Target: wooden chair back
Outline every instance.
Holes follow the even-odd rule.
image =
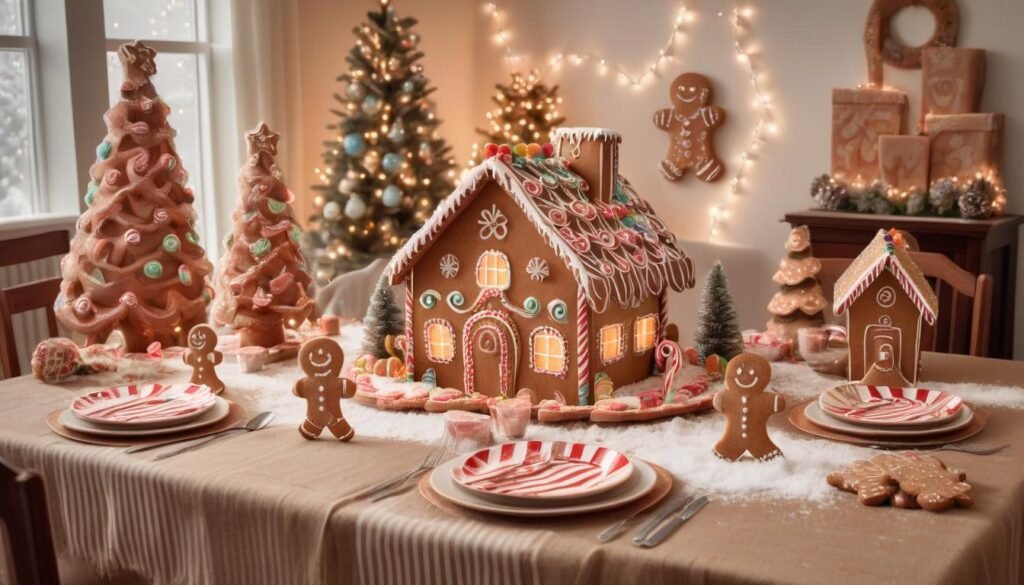
[[[988,348],[989,330],[991,325],[992,280],[990,275],[984,274],[976,275],[963,269],[946,256],[938,253],[910,251],[909,255],[928,279],[940,300],[940,312],[935,326],[925,324],[922,333],[922,349],[947,353],[964,353],[974,356],[986,356]],[[834,284],[852,262],[851,258],[818,258],[823,265],[818,277],[827,298],[834,298]],[[953,318],[956,313],[957,303],[969,298],[972,306],[970,323],[963,323]]]
[[[59,583],[58,568],[47,508],[44,483],[37,473],[15,469],[0,458],[0,522],[6,530],[6,541],[9,551],[1,551],[12,561],[13,575],[12,585],[54,585]]]
[[[59,293],[61,278],[56,277],[0,289],[0,364],[6,377],[16,377],[21,375],[18,357],[18,350],[13,325],[13,315],[39,309],[45,309],[48,333],[52,337],[58,335],[57,323],[53,308],[53,304]],[[69,251],[69,235],[67,231],[58,230],[24,237],[5,240],[0,248],[0,267],[12,266],[65,254]]]

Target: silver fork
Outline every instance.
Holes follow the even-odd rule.
[[[1009,447],[1009,444],[997,445],[989,445],[985,444],[973,445],[965,445],[953,443],[928,449],[920,450],[908,449],[917,454],[929,454],[941,451],[949,451],[962,452],[977,455],[989,455],[997,453]],[[891,449],[886,447],[878,445],[870,445],[869,447],[873,449]]]
[[[377,501],[391,495],[399,490],[407,480],[436,467],[448,459],[454,451],[454,442],[451,438],[446,436],[442,443],[424,458],[421,464],[415,469],[370,486],[357,494],[357,497],[370,497],[370,501]]]

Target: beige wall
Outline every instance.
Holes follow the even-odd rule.
[[[831,87],[851,87],[866,80],[861,34],[870,0],[774,0],[755,4],[753,45],[761,50],[765,85],[771,92],[780,130],[760,155],[721,235],[729,244],[747,248],[750,261],[732,270],[743,327],[761,327],[768,315],[761,309],[775,288],[767,278],[780,255],[787,228],[777,222],[786,211],[809,207],[808,184],[815,175],[827,170]],[[663,69],[664,77],[638,92],[624,89],[611,77],[598,77],[590,67],[567,67],[550,78],[560,85],[569,124],[606,126],[622,131],[621,168],[683,240],[704,240],[708,234],[709,208],[726,197],[726,180],[708,186],[690,177],[676,183],[665,182],[655,168],[666,152],[667,136],[650,124],[651,113],[667,104],[667,82],[678,73],[694,70],[709,76],[715,85],[715,102],[728,111],[728,122],[715,136],[719,154],[734,170],[755,120],[749,83],[732,50],[732,39],[727,21],[715,14],[734,5],[728,1],[688,0],[698,15],[677,47],[678,60]],[[556,49],[599,54],[636,70],[647,64],[666,38],[676,3],[671,0],[624,2],[620,0],[521,0],[498,2],[510,10],[508,26],[517,49],[542,64]],[[420,19],[427,76],[438,86],[437,99],[443,132],[464,160],[475,137],[472,129],[483,121],[493,84],[507,77],[488,18],[477,1],[397,0],[399,9]],[[1024,152],[1020,98],[1024,93],[1024,45],[1020,45],[1016,24],[1024,21],[1024,3],[1019,0],[961,0],[960,46],[988,48],[988,79],[982,109],[1007,114],[1004,167],[1011,212],[1024,213],[1024,197],[1015,196],[1014,187],[1024,185],[1024,167],[1014,163]],[[353,42],[350,29],[360,20],[370,2],[339,2],[335,0],[300,0],[298,20],[302,102],[301,149],[303,186],[313,184],[312,168],[319,163],[320,141],[329,136],[323,126],[330,121],[331,94],[338,89],[333,79],[344,67],[344,55]],[[886,70],[887,81],[910,91],[913,104],[919,94],[920,73]],[[923,34],[928,16],[911,14],[899,21],[908,36]],[[1017,311],[1017,357],[1024,357],[1024,311]],[[1018,305],[1024,307],[1024,287],[1018,287]]]

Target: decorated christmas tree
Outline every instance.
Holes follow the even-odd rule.
[[[519,73],[513,73],[511,85],[496,84],[497,93],[490,98],[496,107],[486,114],[489,128],[477,129],[478,133],[487,138],[486,142],[496,144],[543,143],[548,141],[550,131],[563,123],[565,119],[558,111],[563,99],[557,95],[558,86],[550,87],[541,83],[540,76],[535,70],[524,76]],[[474,166],[479,159],[480,145],[474,145],[470,166]]]
[[[382,0],[379,10],[368,13],[368,21],[354,29],[357,42],[347,57],[351,70],[339,77],[344,89],[334,96],[340,106],[332,111],[339,119],[329,127],[337,136],[325,143],[324,166],[317,171],[321,182],[307,243],[316,264],[318,281],[328,281],[336,274],[364,266],[379,257],[389,257],[428,218],[439,201],[451,192],[456,172],[448,144],[437,134],[440,121],[428,96],[434,91],[423,73],[418,34],[411,31],[417,20],[399,17],[387,0]]]
[[[264,122],[246,135],[249,158],[238,174],[239,198],[232,216],[234,228],[225,240],[225,252],[220,261],[218,285],[218,299],[215,305],[215,318],[240,330],[242,346],[274,347],[284,342],[284,325],[295,328],[315,311],[315,304],[305,291],[311,281],[300,246],[302,231],[293,220],[291,205],[294,197],[283,181],[275,160],[279,135],[271,131]]]
[[[386,276],[383,276],[378,282],[373,294],[363,323],[365,330],[364,344],[363,348],[366,353],[372,354],[378,358],[385,358],[390,355],[385,346],[385,340],[388,335],[398,335],[404,332],[404,318],[401,310],[396,303],[392,288]]]
[[[61,262],[63,281],[57,316],[68,329],[87,336],[89,342],[103,342],[115,328],[122,330],[128,351],[144,351],[153,340],[166,345],[179,345],[192,326],[206,321],[206,309],[213,293],[207,282],[211,268],[194,227],[193,191],[186,186],[187,174],[174,147],[175,130],[166,123],[170,108],[161,100],[149,78],[156,73],[155,52],[140,42],[122,45],[117,52],[125,73],[118,100],[104,116],[109,133],[97,147],[97,160],[89,170],[91,180],[84,198],[88,207],[79,219],[69,254]]]
[[[777,337],[795,342],[799,328],[824,325],[824,316],[823,311],[827,303],[816,275],[821,271],[821,262],[812,256],[809,229],[805,226],[799,226],[792,229],[785,244],[786,255],[781,259],[778,271],[773,275],[773,280],[781,286],[781,290],[774,295],[767,308],[773,316],[767,323],[767,331]]]
[[[695,339],[699,356],[702,361],[710,355],[718,355],[730,359],[742,350],[742,338],[725,271],[720,262],[716,262],[708,274],[702,294],[698,318],[698,328]]]

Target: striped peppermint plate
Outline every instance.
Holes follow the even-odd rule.
[[[603,446],[569,442],[526,441],[503,444],[480,450],[464,458],[460,464],[453,467],[451,477],[456,485],[477,495],[500,502],[538,505],[588,499],[613,489],[629,479],[634,471],[634,465],[626,455]]]
[[[822,411],[833,417],[855,424],[882,427],[909,427],[928,426],[946,422],[959,413],[963,405],[961,398],[949,392],[919,388],[904,388],[855,384],[844,384],[825,391],[819,397],[819,405]]]
[[[177,384],[137,384],[90,392],[78,397],[72,402],[70,410],[78,418],[95,424],[115,427],[152,428],[176,426],[196,418],[213,408],[217,398],[209,386],[189,383]]]

